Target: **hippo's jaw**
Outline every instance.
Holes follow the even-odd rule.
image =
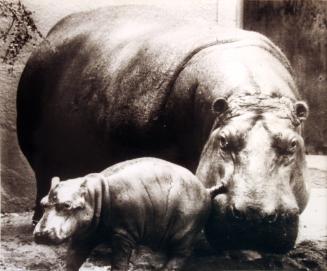
[[[74,226],[75,223],[68,218],[61,216],[57,215],[54,210],[50,211],[47,211],[42,218],[38,223],[35,228],[33,233],[35,242],[39,244],[56,245],[60,244],[66,241],[71,237],[75,227]]]
[[[298,232],[299,214],[293,214],[281,213],[276,215],[275,219],[270,220],[258,219],[250,215],[241,217],[235,216],[231,208],[223,209],[215,201],[213,205],[213,210],[206,226],[205,231],[208,241],[214,248],[223,250],[234,249],[247,249],[256,250],[264,252],[277,253],[285,253],[294,247]]]
[[[37,232],[34,232],[34,239],[37,244],[53,245],[57,245],[61,244],[65,242],[69,239],[69,237],[63,238],[58,238],[55,233],[54,231],[41,231]]]
[[[206,234],[210,243],[217,249],[249,249],[272,253],[285,253],[294,247],[298,232],[299,212],[295,210],[291,209],[286,210],[281,208],[275,211],[273,215],[265,215],[259,210],[247,209],[242,213],[235,212],[232,204],[222,205],[219,196],[214,199],[212,212],[205,229]]]

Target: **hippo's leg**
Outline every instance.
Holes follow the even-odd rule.
[[[176,234],[174,239],[171,241],[167,252],[168,260],[166,264],[163,268],[162,270],[168,271],[181,270],[184,265],[187,258],[191,255],[192,251],[192,245],[195,238],[195,237],[192,233],[188,232],[189,233],[184,233],[180,236],[177,238],[178,234]]]
[[[35,226],[41,218],[43,214],[43,209],[40,204],[41,199],[49,193],[50,187],[51,178],[54,177],[47,174],[41,173],[37,173],[36,176],[37,191],[35,203],[34,213],[32,218],[32,222],[33,226]]]
[[[126,271],[128,270],[129,262],[132,252],[132,251],[135,247],[135,242],[132,241],[132,238],[129,237],[128,234],[124,234],[118,233],[120,234],[114,234],[112,238],[112,252],[111,269],[112,271],[117,270],[122,271]]]
[[[175,247],[173,249],[169,249],[168,258],[168,260],[166,264],[163,268],[162,270],[169,271],[181,270],[185,263],[186,259],[190,256],[192,251],[190,245],[183,244],[183,246]]]
[[[188,256],[189,258],[190,253],[188,254],[184,254],[172,255],[170,256],[168,261],[166,265],[161,269],[164,271],[174,271],[181,270],[184,265],[184,264],[186,260]]]
[[[68,250],[66,261],[66,270],[69,271],[78,271],[79,269],[85,261],[90,254],[92,250],[96,245],[95,243],[91,241],[90,242],[82,241],[84,242],[72,241]]]

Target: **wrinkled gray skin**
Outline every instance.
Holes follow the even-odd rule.
[[[302,125],[308,114],[307,106],[301,101],[292,76],[292,71],[286,58],[271,41],[257,33],[233,29],[220,28],[216,24],[184,22],[153,8],[135,7],[109,7],[89,12],[74,14],[63,19],[50,32],[47,38],[29,60],[20,80],[17,97],[17,127],[20,146],[35,172],[37,183],[36,211],[33,220],[38,220],[42,213],[39,203],[49,190],[51,176],[58,176],[67,179],[98,171],[107,166],[123,160],[144,156],[154,156],[182,165],[195,172],[206,187],[224,183],[229,192],[216,198],[214,211],[207,229],[208,240],[217,248],[246,248],[282,252],[293,246],[297,233],[298,215],[304,208],[308,199],[303,140],[301,136]]]
[[[181,268],[186,257],[190,254],[193,243],[203,227],[210,211],[211,203],[210,194],[201,183],[191,172],[184,168],[162,160],[153,158],[142,158],[119,163],[97,174],[90,174],[84,177],[65,181],[53,185],[48,196],[42,199],[42,204],[45,209],[45,213],[34,229],[35,242],[49,244],[58,244],[70,238],[72,239],[67,259],[67,270],[78,270],[93,248],[100,242],[109,242],[112,248],[112,265],[111,270],[127,270],[129,260],[132,250],[138,245],[148,246],[155,250],[162,250],[167,253],[168,260],[163,270],[176,270]],[[56,176],[53,182],[60,181]]]

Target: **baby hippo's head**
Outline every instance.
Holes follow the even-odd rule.
[[[85,179],[83,178],[74,179],[61,182],[58,177],[54,177],[52,180],[51,188],[48,195],[42,199],[41,204],[44,209],[44,213],[41,219],[36,226],[33,233],[36,242],[44,244],[60,244],[77,233],[78,234],[86,230],[92,221],[93,211],[91,207],[87,202],[86,198],[87,190],[85,186]]]

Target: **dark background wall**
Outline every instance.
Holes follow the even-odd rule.
[[[327,154],[327,1],[311,0],[286,0],[282,1],[250,0],[244,0],[244,20],[243,24],[245,29],[257,31],[266,35],[281,48],[290,61],[295,71],[296,78],[300,92],[309,105],[310,109],[310,115],[307,121],[305,129],[305,139],[308,152],[316,154]]]

